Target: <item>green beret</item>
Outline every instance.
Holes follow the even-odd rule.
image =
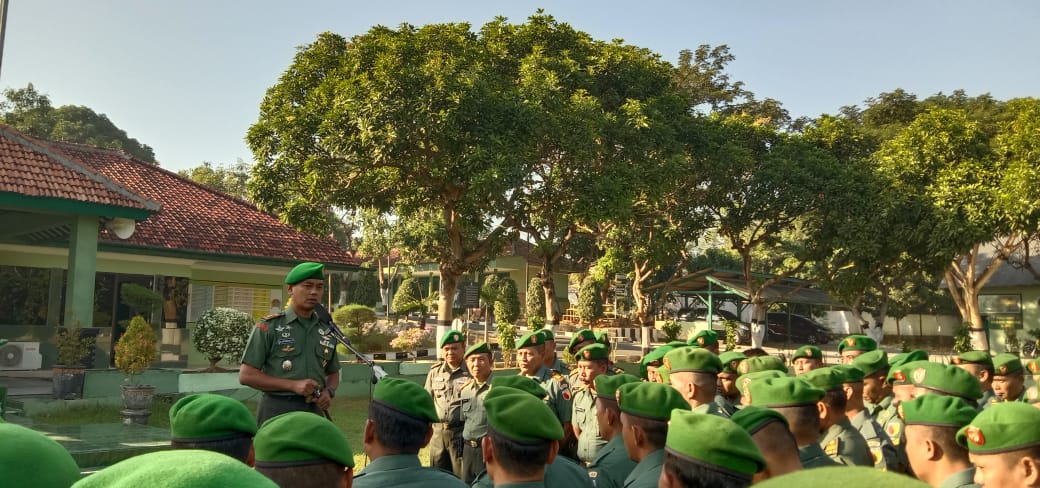
[[[1023,372],[1023,365],[1018,355],[1011,353],[1001,353],[992,358],[994,371],[994,376],[1003,376]]]
[[[978,454],[993,454],[1020,450],[1040,445],[1040,409],[1023,402],[1004,402],[989,406],[975,417],[969,424],[959,430],[957,434],[957,442],[962,446],[967,447],[970,452]]]
[[[658,367],[657,373],[661,378],[663,385],[670,385],[670,374],[671,372],[669,368],[663,365]]]
[[[755,484],[755,488],[831,488],[838,486],[851,488],[858,487],[913,488],[929,488],[928,484],[905,475],[864,466],[830,466],[828,467],[799,470]]]
[[[73,488],[125,488],[158,487],[226,488],[278,488],[277,484],[242,462],[220,453],[204,450],[184,449],[159,451],[135,456],[103,469],[75,483]],[[21,486],[43,486],[38,484],[20,485]],[[313,413],[305,413],[314,417]]]
[[[610,346],[609,333],[605,331],[598,331],[594,333],[596,342],[598,342],[608,346]]]
[[[438,343],[438,348],[443,348],[445,345],[459,343],[465,343],[465,337],[460,331],[452,329],[448,331],[443,335]]]
[[[770,355],[749,358],[740,363],[738,367],[738,372],[744,374],[768,370],[775,370],[787,374],[788,369],[781,359]]]
[[[799,378],[789,377],[782,377],[778,378],[771,378],[757,379],[742,386],[744,396],[750,398],[750,405],[773,408],[796,406],[814,404],[826,395],[824,391]]]
[[[509,376],[493,376],[491,391],[487,392],[489,396],[497,387],[505,387],[526,392],[540,399],[544,399],[547,395],[546,390],[535,380],[529,377],[521,375],[513,375]]]
[[[605,360],[609,359],[609,350],[605,345],[598,343],[594,343],[584,347],[575,355],[575,359],[579,361],[586,360]]]
[[[240,401],[218,394],[203,393],[186,396],[177,401],[169,410],[171,437],[174,441],[193,442],[224,439],[244,435],[252,436],[257,433],[256,419],[250,409]]]
[[[747,384],[748,382],[768,378],[777,378],[788,377],[787,374],[774,370],[764,370],[762,371],[758,371],[741,375],[737,379],[737,383],[741,385]]]
[[[731,420],[745,430],[749,435],[753,435],[764,427],[770,423],[775,421],[780,422],[788,429],[789,424],[787,419],[777,411],[767,408],[751,405],[743,407],[732,415]]]
[[[67,488],[80,478],[80,470],[72,456],[63,446],[39,432],[16,424],[0,423],[0,478],[5,486],[51,488]]]
[[[398,378],[384,378],[378,382],[373,390],[372,400],[382,405],[409,416],[423,421],[434,422],[439,420],[434,404],[433,399],[428,391],[421,386],[413,382]]]
[[[253,442],[256,465],[262,467],[294,466],[308,463],[317,464],[331,461],[347,467],[354,467],[353,452],[343,432],[329,420],[312,412],[294,411],[269,418],[258,430]]]
[[[765,469],[766,465],[764,458],[749,434],[731,420],[714,415],[701,414],[678,409],[671,412],[666,439],[665,450],[673,455],[701,466],[728,474],[739,476],[750,480],[752,475]]]
[[[616,397],[620,410],[625,413],[654,420],[665,421],[669,420],[673,409],[691,410],[689,404],[677,390],[665,384],[644,382],[628,383],[617,388]]]
[[[555,336],[551,328],[544,328],[538,331],[542,336],[544,341],[548,342],[549,341],[555,342]]]
[[[797,377],[802,379],[815,387],[825,391],[842,388],[844,381],[844,375],[831,367],[825,367],[812,370]]]
[[[973,374],[956,366],[927,361],[915,361],[903,365],[900,370],[914,385],[943,394],[956,396],[970,400],[979,400],[983,394],[979,381]]]
[[[541,400],[530,395],[526,392],[507,387],[493,387],[494,395],[489,392],[482,403],[486,411],[489,428],[502,435],[516,441],[544,441],[561,440],[564,436],[561,424],[550,408]]]
[[[970,406],[961,398],[953,396],[926,394],[909,401],[901,402],[897,410],[906,425],[946,426],[959,428],[970,423],[977,413],[976,409]]]
[[[665,345],[656,348],[643,357],[641,363],[645,365],[653,365],[652,363],[658,362],[662,360],[665,355],[669,352],[675,348],[669,345]]]
[[[478,342],[467,349],[464,354],[464,359],[472,355],[477,354],[493,354],[490,348],[486,342]]]
[[[292,269],[286,277],[284,283],[292,285],[308,279],[313,279],[324,280],[324,265],[320,263],[309,262],[305,262],[299,264]]]
[[[717,374],[722,368],[722,364],[718,356],[708,350],[695,347],[686,347],[673,350],[666,354],[662,361],[664,366],[670,370],[670,373],[687,372],[693,372]]]
[[[686,342],[677,340],[676,341],[672,341],[667,343],[666,345],[672,347],[672,348],[687,347],[688,345]]]
[[[1040,375],[1040,359],[1033,359],[1026,364],[1025,367],[1032,375]]]
[[[977,364],[993,368],[993,357],[986,351],[980,351],[974,350],[965,352],[951,358],[951,362],[956,365],[967,364]]]
[[[718,345],[718,333],[710,329],[698,331],[688,342],[688,345],[695,347],[705,347]]]
[[[739,363],[748,358],[742,352],[732,351],[727,351],[720,354],[719,357],[722,368],[721,372],[724,372],[734,374],[738,374]]]
[[[604,398],[616,401],[616,393],[618,388],[622,385],[630,383],[637,383],[641,381],[638,377],[630,374],[618,374],[616,375],[599,375],[595,377],[594,382],[597,397]]]
[[[532,331],[523,335],[516,343],[516,349],[527,348],[525,347],[543,346],[545,342],[543,334],[539,331]]]
[[[853,351],[863,351],[867,352],[877,350],[877,343],[874,339],[864,335],[850,335],[843,339],[838,345],[838,350],[839,354],[846,350]]]
[[[862,383],[865,376],[863,371],[853,365],[846,364],[844,365],[839,365],[831,366],[830,368],[838,372],[842,375],[843,383]]]
[[[590,341],[597,342],[595,333],[589,329],[580,329],[574,333],[566,349],[572,355],[576,353],[575,347],[582,342]]]
[[[799,358],[814,359],[823,360],[823,353],[819,347],[811,345],[803,345],[797,349],[791,358],[792,361]]]
[[[861,370],[866,375],[871,375],[883,369],[888,368],[890,364],[887,357],[887,353],[882,350],[875,350],[860,355],[853,359],[852,365]]]
[[[911,362],[927,360],[929,359],[928,353],[920,348],[906,353],[899,353],[892,356],[889,360],[890,367],[895,368]]]

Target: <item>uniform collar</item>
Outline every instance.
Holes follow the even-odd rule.
[[[664,449],[659,449],[650,453],[636,465],[625,481],[626,486],[644,475],[649,473],[655,469],[659,468],[663,465],[664,455]]]
[[[971,467],[971,468],[957,472],[948,477],[940,484],[939,488],[958,488],[968,486],[979,486],[974,484],[975,467]]]
[[[392,470],[412,468],[420,468],[422,465],[417,454],[401,454],[399,455],[390,455],[382,456],[371,461],[359,474],[364,474],[366,471],[377,472]]]

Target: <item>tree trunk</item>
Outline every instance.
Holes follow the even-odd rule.
[[[435,343],[439,344],[441,339],[451,328],[453,316],[453,303],[459,280],[463,273],[456,268],[442,262],[439,267],[440,271],[440,279],[438,303],[437,329],[436,334]],[[440,350],[437,355],[440,356]]]
[[[552,259],[548,256],[543,256],[543,260],[541,269],[537,275],[543,291],[545,303],[545,315],[546,327],[551,328],[554,333],[557,331],[560,319],[559,307],[556,298]]]
[[[769,305],[763,302],[758,292],[753,292],[750,298],[752,306],[751,333],[751,348],[759,348],[763,347],[766,333],[766,313]]]

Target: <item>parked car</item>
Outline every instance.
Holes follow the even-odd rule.
[[[750,344],[750,325],[740,320],[741,319],[730,311],[719,309],[714,309],[712,316],[712,329],[718,334],[720,343],[725,342],[726,338],[726,327],[725,322],[731,320],[737,323],[737,343],[743,345]],[[708,318],[707,309],[699,308],[686,308],[678,310],[676,320],[682,322],[692,322],[697,329],[707,328]]]
[[[788,341],[799,344],[825,344],[831,341],[831,333],[830,329],[809,317],[790,314],[790,337]],[[781,312],[767,313],[767,329],[766,340],[778,342],[784,341],[788,334],[788,314]]]

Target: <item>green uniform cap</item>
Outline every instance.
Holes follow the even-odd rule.
[[[594,333],[596,342],[598,342],[608,346],[610,346],[609,333],[605,331],[598,331]]]
[[[957,442],[961,445],[967,447],[970,452],[978,454],[995,454],[1029,448],[1040,445],[1040,409],[1023,402],[1004,402],[989,406],[975,417],[969,424],[959,430],[957,434]]]
[[[753,435],[771,422],[781,422],[787,428],[789,424],[787,419],[777,411],[767,408],[751,405],[743,407],[732,415],[731,420],[745,430],[749,435]]]
[[[377,383],[372,394],[373,401],[409,416],[428,422],[435,422],[439,420],[431,395],[421,386],[413,382],[398,378],[384,378]]]
[[[507,387],[493,387],[494,395],[489,392],[485,398],[483,404],[486,410],[489,427],[495,431],[513,440],[520,441],[549,441],[563,439],[564,435],[561,424],[553,412],[543,401],[530,395],[526,392]]]
[[[677,340],[676,341],[672,341],[667,343],[666,345],[671,347],[674,348],[687,347],[688,345],[686,342]]]
[[[135,456],[103,469],[75,483],[73,488],[126,488],[159,487],[225,488],[278,488],[277,484],[240,461],[220,453],[204,450],[184,449],[160,451]],[[33,482],[22,486],[42,486]]]
[[[677,409],[690,410],[690,406],[677,390],[665,384],[644,382],[623,384],[617,389],[616,396],[620,410],[628,414],[655,420],[666,421],[670,419],[672,410]]]
[[[600,360],[605,360],[609,359],[609,350],[605,345],[598,343],[594,343],[584,347],[575,355],[575,359],[579,361]]]
[[[538,331],[542,336],[543,340],[547,342],[550,341],[555,342],[555,336],[551,328],[544,328]]]
[[[717,374],[722,368],[722,364],[718,356],[708,350],[695,347],[686,347],[673,350],[666,354],[662,361],[664,367],[668,368],[671,374],[682,372],[693,372]]]
[[[169,411],[171,438],[176,441],[193,442],[224,439],[244,435],[252,436],[257,433],[256,419],[250,409],[240,401],[218,394],[203,393],[186,396],[177,401]]]
[[[688,345],[695,347],[706,347],[718,345],[718,333],[710,329],[702,330],[698,332],[688,341]]]
[[[310,412],[295,411],[276,416],[267,420],[258,430],[253,442],[256,465],[262,467],[294,466],[304,464],[317,464],[331,461],[350,468],[354,466],[353,453],[345,436],[334,423],[323,417]]]
[[[438,348],[443,348],[445,345],[459,343],[464,343],[465,339],[464,335],[458,330],[449,330],[443,335],[438,343]]]
[[[599,375],[595,377],[594,382],[597,397],[604,398],[616,401],[616,393],[618,388],[622,385],[630,383],[637,383],[641,381],[638,377],[630,374],[618,374],[616,375]]]
[[[900,369],[904,376],[916,386],[931,390],[943,394],[952,395],[971,400],[977,400],[982,398],[983,393],[978,379],[971,373],[956,366],[927,361],[915,361],[903,365]]]
[[[787,375],[788,369],[781,359],[770,355],[749,358],[740,363],[738,367],[738,373],[745,374],[768,370],[773,370],[781,372]]]
[[[968,405],[963,399],[953,396],[926,394],[909,401],[901,402],[897,410],[906,425],[946,426],[959,428],[970,423],[977,413],[976,409]]]
[[[929,488],[928,484],[905,475],[864,466],[846,466],[842,465],[800,470],[793,472],[755,484],[755,488],[831,488],[838,486],[849,488],[874,487],[895,488]]]
[[[722,372],[734,374],[738,374],[738,368],[740,363],[748,358],[742,352],[732,351],[727,351],[720,354],[719,358],[722,365]]]
[[[525,334],[517,341],[516,348],[518,349],[537,346],[543,346],[545,342],[543,334],[539,331],[533,331]]]
[[[824,390],[817,388],[806,381],[799,378],[789,377],[782,377],[778,378],[767,378],[750,381],[745,385],[741,382],[742,393],[750,399],[750,405],[772,408],[795,406],[813,404],[820,400],[825,394]]]
[[[1018,355],[1011,353],[1001,353],[992,358],[994,372],[994,376],[1003,376],[1023,372],[1023,365]]]
[[[844,376],[841,372],[836,370],[831,367],[824,367],[811,370],[797,377],[824,391],[842,388],[844,381]]]
[[[822,360],[823,356],[821,349],[819,347],[811,345],[803,345],[797,349],[791,358],[792,361],[799,358],[815,359]]]
[[[479,342],[471,346],[465,351],[464,355],[464,359],[472,355],[477,354],[493,354],[490,348],[486,342]]]
[[[645,356],[643,358],[641,362],[645,365],[653,365],[653,363],[659,363],[667,353],[676,348],[668,345],[664,345],[656,348],[649,353]]]
[[[324,280],[324,265],[320,263],[310,262],[305,262],[299,264],[292,269],[286,277],[284,282],[287,284],[293,285],[308,279],[315,279]]]
[[[566,350],[573,355],[577,352],[575,348],[579,343],[589,341],[598,342],[596,339],[596,335],[591,329],[580,329],[574,333],[570,342],[569,342]]]
[[[951,362],[956,365],[967,364],[977,364],[987,366],[993,368],[993,357],[986,351],[980,351],[974,350],[965,352],[951,358]]]
[[[489,396],[498,387],[505,387],[526,392],[539,399],[544,399],[547,395],[546,390],[535,380],[529,377],[518,375],[510,376],[494,376],[492,379],[491,391],[487,392]]]
[[[766,463],[750,435],[733,421],[714,415],[701,414],[677,409],[672,411],[668,428],[665,447],[666,451],[684,460],[724,473],[737,475],[750,480],[751,476],[765,469]]]
[[[868,352],[876,350],[878,348],[876,340],[864,335],[851,335],[841,340],[838,345],[838,350],[839,354],[846,350],[853,351],[861,351]]]
[[[928,353],[920,348],[906,353],[899,353],[892,356],[889,361],[890,367],[895,368],[911,362],[928,360],[929,358]]]
[[[67,488],[80,478],[80,470],[70,453],[58,443],[41,433],[19,425],[0,422],[0,479],[4,486],[51,488]]]
[[[670,374],[671,372],[669,368],[663,365],[658,368],[657,373],[661,378],[663,385],[670,385]]]
[[[741,375],[737,379],[737,384],[742,385],[746,384],[748,382],[768,378],[777,378],[788,377],[787,374],[774,370],[765,370],[763,371],[758,371]]]
[[[831,366],[832,369],[840,373],[843,379],[843,383],[862,383],[864,379],[865,375],[863,371],[853,365],[846,364],[844,365],[839,365]]]
[[[1040,359],[1033,359],[1026,364],[1025,367],[1032,375],[1040,375]]]
[[[886,352],[882,350],[875,350],[860,355],[854,358],[852,365],[861,370],[866,375],[870,375],[878,371],[889,367],[890,364]]]

